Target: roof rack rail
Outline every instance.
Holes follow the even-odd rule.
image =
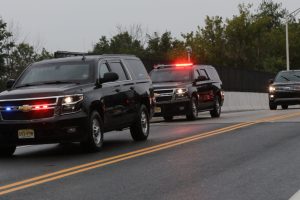
[[[101,54],[104,56],[129,56],[136,57],[136,55],[128,54]]]
[[[54,57],[57,58],[62,58],[76,56],[83,56],[88,55],[88,53],[82,52],[77,52],[61,51],[58,51],[54,52]]]

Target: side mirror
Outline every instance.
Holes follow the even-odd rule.
[[[105,73],[103,77],[104,78],[100,78],[99,81],[100,84],[108,82],[112,82],[118,80],[119,78],[118,74],[113,72],[107,72],[109,73]]]
[[[15,82],[15,80],[13,79],[9,79],[6,84],[6,88],[9,89],[11,89]]]
[[[269,82],[269,86],[270,85],[274,83],[274,79],[269,79],[268,84]]]
[[[195,80],[198,81],[204,81],[208,80],[206,76],[200,76]]]

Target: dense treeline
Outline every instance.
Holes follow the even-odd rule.
[[[285,50],[285,17],[287,13],[281,4],[271,1],[263,1],[257,8],[244,4],[239,5],[239,13],[231,18],[224,19],[220,16],[206,17],[204,26],[195,28],[197,30],[187,33],[183,33],[180,39],[176,38],[168,31],[161,34],[157,33],[149,34],[144,33],[140,25],[131,27],[130,30],[119,28],[119,32],[110,39],[103,35],[92,49],[92,53],[102,54],[105,53],[119,53],[134,54],[141,58],[149,67],[155,64],[169,62],[183,61],[187,59],[186,46],[192,47],[192,59],[194,63],[209,64],[225,67],[234,67],[258,70],[261,71],[276,72],[285,68],[286,57]],[[35,61],[53,57],[54,56],[45,49],[38,53],[32,45],[24,43],[15,44],[12,33],[7,30],[7,25],[0,17],[0,89],[2,88],[6,79],[15,77],[29,64]],[[300,67],[300,22],[291,17],[289,23],[290,53],[291,69]]]

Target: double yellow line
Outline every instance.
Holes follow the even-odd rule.
[[[183,144],[203,139],[224,133],[239,129],[256,124],[266,122],[274,121],[293,117],[300,116],[300,113],[291,113],[293,114],[279,115],[275,116],[261,119],[251,122],[246,122],[207,132],[180,139],[149,147],[127,153],[111,157],[80,165],[51,173],[46,174],[32,178],[17,182],[6,185],[0,186],[0,196],[20,190],[42,184],[60,179],[97,168],[112,164],[133,158],[138,157],[155,152],[174,147]]]

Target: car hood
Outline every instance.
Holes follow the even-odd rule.
[[[300,86],[300,82],[276,82],[271,85],[275,86]]]
[[[12,90],[7,90],[0,93],[0,100],[10,99],[29,98],[36,98],[43,97],[58,96],[71,94],[78,93],[82,93],[84,89],[84,85],[68,84],[54,84],[52,85],[42,85],[25,87],[10,89]]]
[[[188,86],[189,85],[188,83],[178,82],[165,82],[163,83],[153,83],[153,88],[156,89],[162,89],[177,88],[184,88]]]

